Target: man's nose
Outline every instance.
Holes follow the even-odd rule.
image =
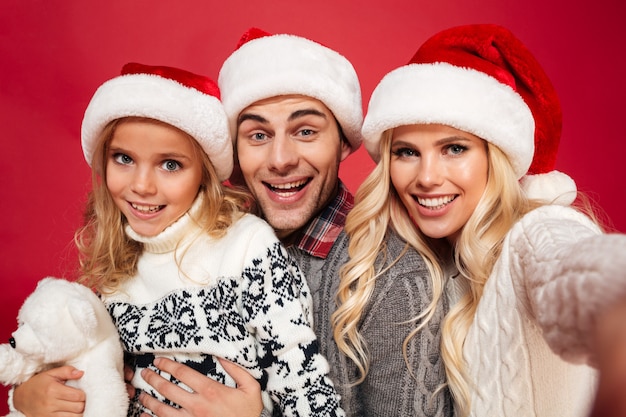
[[[283,171],[291,168],[297,165],[299,156],[297,146],[287,134],[277,134],[273,140],[268,161],[270,168],[279,171]]]

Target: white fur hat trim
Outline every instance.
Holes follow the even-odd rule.
[[[98,88],[86,109],[82,125],[81,138],[84,155],[90,167],[99,134],[108,123],[118,118],[134,116],[156,119],[176,127],[185,132],[197,140],[209,157],[221,181],[228,179],[233,169],[233,152],[226,115],[220,102],[217,98],[181,84],[174,80],[151,74],[129,74],[119,76],[104,83]]]
[[[534,147],[534,120],[530,110],[521,96],[511,88],[482,72],[467,68],[462,68],[445,63],[411,64],[399,68],[387,74],[373,92],[363,126],[364,146],[376,162],[380,159],[379,144],[382,133],[389,129],[403,125],[418,124],[445,124],[473,134],[498,146],[509,158],[518,177],[521,178],[527,171],[533,159]]]
[[[243,44],[225,60],[219,74],[218,83],[222,96],[222,102],[229,120],[232,137],[236,138],[237,120],[241,111],[257,101],[277,96],[294,94],[308,96],[319,100],[326,105],[335,116],[348,140],[354,152],[361,144],[362,108],[361,91],[357,75],[351,63],[342,55],[326,47],[305,38],[284,34],[278,34],[253,39]]]

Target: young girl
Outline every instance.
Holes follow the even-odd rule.
[[[338,397],[327,375],[328,365],[319,353],[311,324],[310,300],[307,286],[296,265],[289,257],[269,226],[257,217],[243,213],[249,202],[247,195],[220,184],[229,177],[233,164],[232,145],[217,86],[209,79],[174,68],[127,64],[122,71],[122,75],[106,82],[97,90],[86,110],[82,128],[82,145],[85,157],[93,171],[93,187],[86,213],[86,224],[77,234],[77,244],[81,252],[82,282],[99,290],[117,327],[125,348],[134,362],[133,386],[157,395],[141,378],[141,370],[151,366],[155,357],[170,357],[230,386],[236,385],[216,358],[223,358],[241,365],[261,383],[265,408],[271,410],[273,401],[285,416],[343,416]],[[131,402],[129,414],[135,416],[145,411],[136,399]]]
[[[363,184],[346,230],[363,237],[353,245],[357,254],[377,246],[375,239],[368,239],[380,219],[388,218],[396,230],[425,256],[432,273],[436,299],[448,294],[453,303],[444,323],[441,348],[458,416],[586,416],[596,385],[595,370],[584,364],[596,364],[595,324],[626,292],[626,235],[604,235],[594,221],[570,205],[576,197],[576,186],[568,176],[553,170],[561,126],[561,112],[557,95],[544,72],[525,46],[506,29],[493,25],[470,25],[446,30],[427,41],[408,64],[387,74],[373,92],[363,127],[365,146],[378,165]],[[351,289],[372,285],[346,268],[342,285],[354,280]],[[353,291],[342,294],[340,310],[350,308],[360,293]],[[358,338],[350,338],[348,348],[358,349]],[[380,201],[390,197],[389,205]]]

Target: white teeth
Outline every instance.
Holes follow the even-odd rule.
[[[162,208],[164,206],[151,206],[139,205],[132,203],[131,202],[131,206],[136,210],[145,213],[152,213],[156,212]]]
[[[431,208],[439,208],[447,204],[455,199],[455,195],[449,195],[449,196],[434,198],[418,198],[418,203],[423,206]]]
[[[275,189],[284,189],[286,190],[302,186],[303,185],[307,182],[306,180],[302,180],[302,181],[286,183],[282,184],[270,184],[271,187]]]

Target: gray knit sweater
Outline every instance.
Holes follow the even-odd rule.
[[[330,318],[336,307],[335,295],[338,288],[340,267],[348,260],[348,237],[343,231],[325,260],[311,256],[293,247],[287,249],[297,261],[307,280],[312,293],[315,331],[320,344],[320,351],[328,360],[331,370],[331,377],[342,398],[341,404],[348,416],[380,416],[384,417],[403,416],[430,416],[447,417],[453,415],[451,396],[446,388],[434,395],[437,387],[446,382],[444,366],[440,354],[440,327],[447,305],[442,304],[428,326],[412,339],[408,348],[408,357],[413,376],[407,366],[402,351],[402,343],[416,324],[404,323],[418,315],[430,302],[432,293],[428,270],[421,256],[414,250],[408,250],[396,264],[377,280],[374,293],[364,312],[360,327],[371,357],[370,370],[364,382],[356,386],[348,386],[357,374],[356,366],[339,351],[333,339]],[[407,244],[394,232],[388,232],[386,266],[397,258]],[[381,251],[379,261],[384,261],[384,255]]]

